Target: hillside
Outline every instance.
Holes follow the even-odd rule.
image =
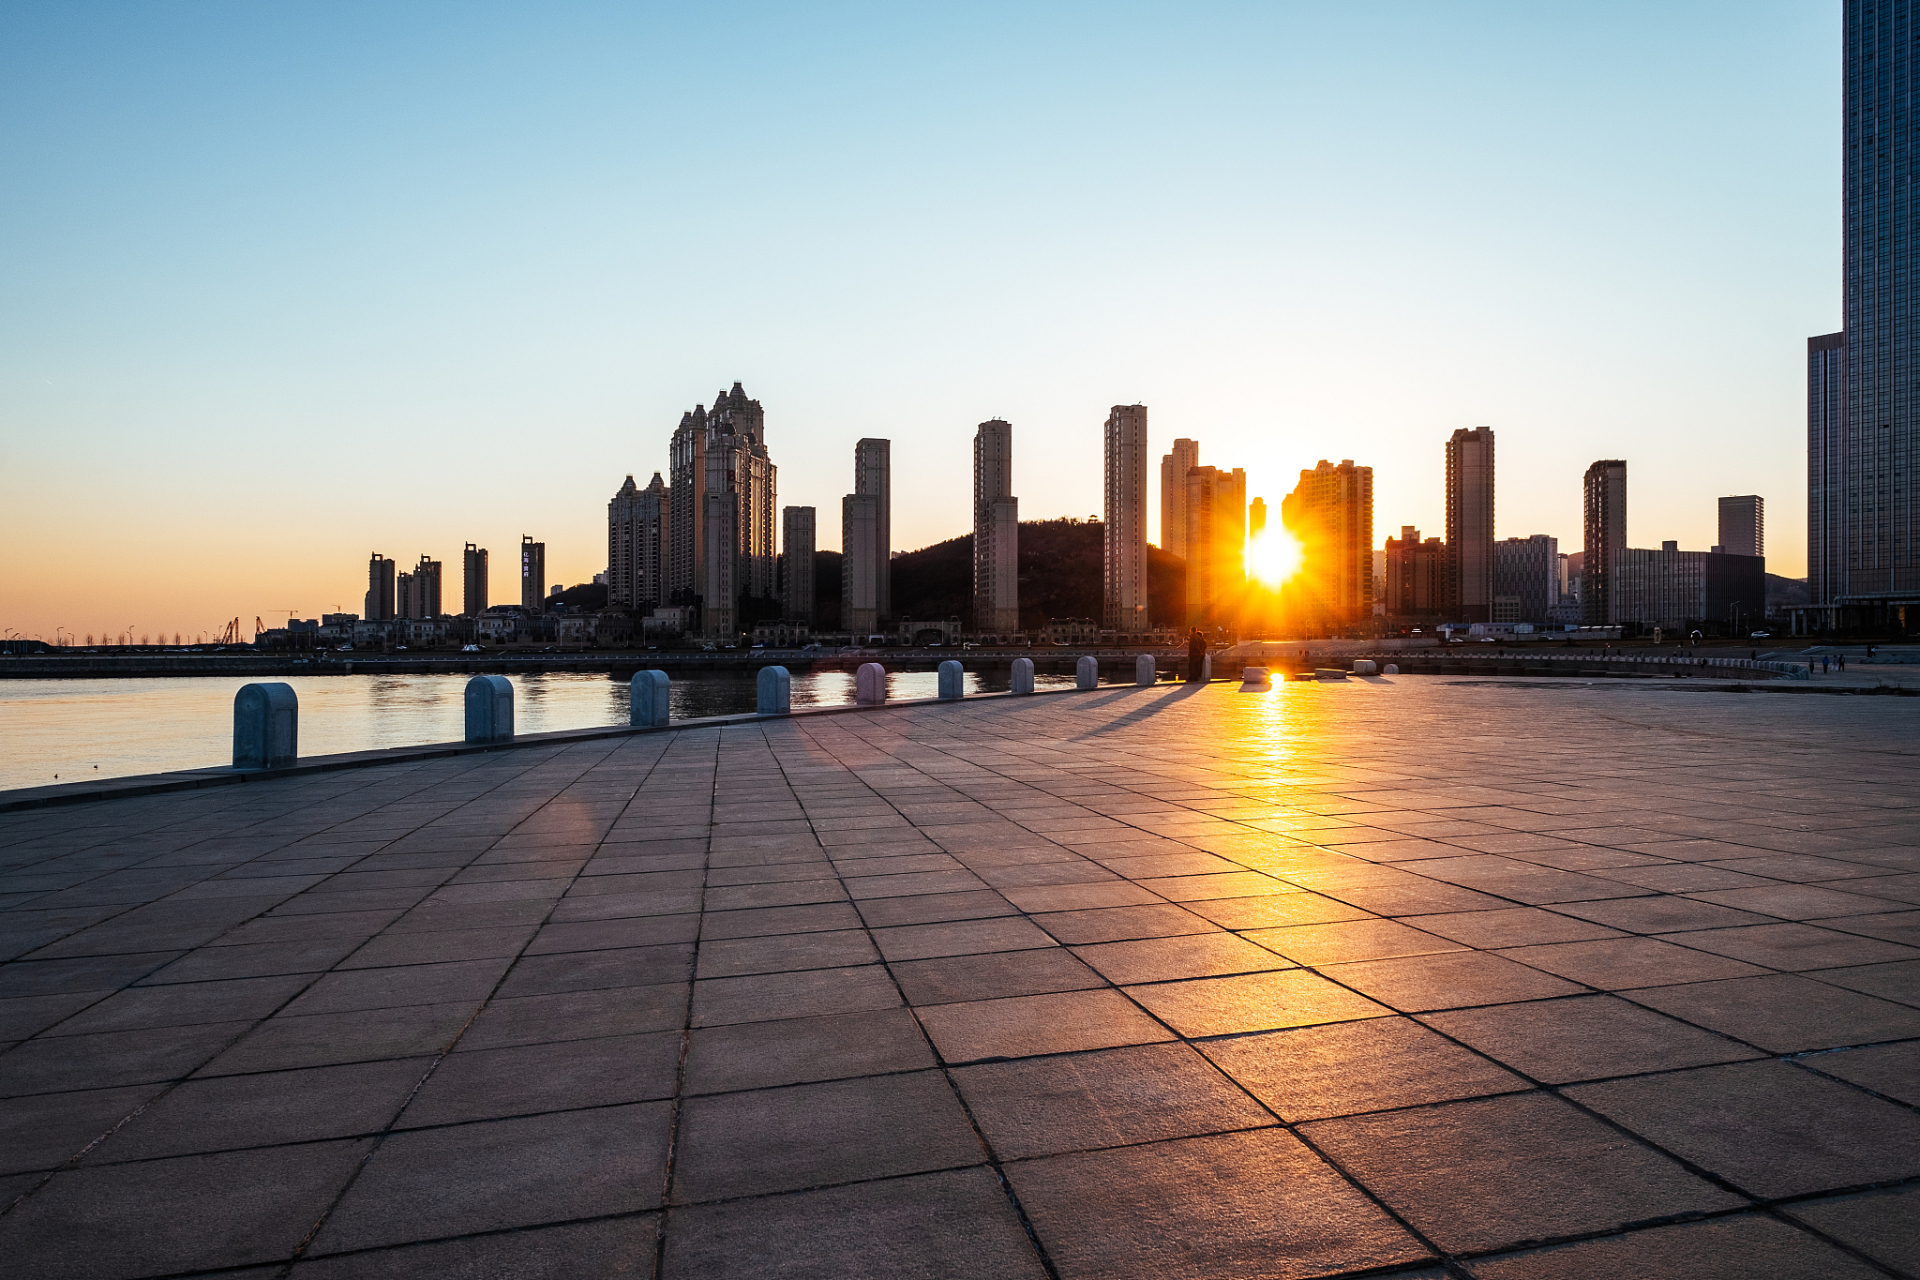
[[[1020,522],[1020,550],[1018,566],[1022,630],[1035,630],[1054,619],[1100,617],[1103,591],[1103,523],[1070,518]],[[958,616],[972,626],[972,534],[967,534],[900,555],[892,561],[893,606],[896,616],[930,619]],[[1157,626],[1180,625],[1184,617],[1185,561],[1149,547],[1150,610]]]

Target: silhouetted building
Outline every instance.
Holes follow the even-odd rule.
[[[885,566],[880,557],[881,523],[879,494],[850,494],[843,497],[842,518],[842,627],[855,636],[874,634],[880,627],[879,588]]]
[[[1243,468],[1226,471],[1207,465],[1188,470],[1186,487],[1187,543],[1186,598],[1188,627],[1238,629],[1246,587],[1245,547],[1247,539],[1246,477]]]
[[[1912,625],[1908,614],[1920,604],[1920,421],[1916,421],[1914,387],[1920,380],[1920,315],[1911,304],[1917,244],[1910,167],[1917,153],[1909,134],[1911,84],[1920,71],[1914,0],[1848,0],[1843,6],[1843,333],[1809,343],[1810,366],[1825,364],[1817,347],[1837,348],[1839,378],[1809,378],[1809,583],[1812,603],[1844,609],[1830,619],[1839,625]],[[1838,393],[1839,404],[1820,403]]]
[[[477,618],[488,609],[488,551],[468,541],[463,547],[463,615],[469,618]]]
[[[1187,522],[1186,502],[1187,492],[1186,476],[1191,470],[1199,465],[1199,449],[1197,441],[1180,437],[1174,441],[1171,450],[1161,461],[1160,545],[1162,550],[1183,558],[1187,556],[1186,536]]]
[[[1258,539],[1263,534],[1267,524],[1268,510],[1263,497],[1256,496],[1250,500],[1247,508],[1248,540]]]
[[[365,619],[369,621],[390,621],[396,616],[396,564],[379,553],[372,553],[369,563],[369,585],[365,596],[364,609]]]
[[[1491,620],[1495,502],[1495,465],[1494,434],[1488,426],[1455,430],[1446,445],[1446,531],[1453,613],[1456,619],[1470,622]]]
[[[1745,556],[1764,556],[1764,500],[1758,495],[1722,496],[1718,501],[1718,521],[1719,549],[1725,554]]]
[[[1403,525],[1399,539],[1390,538],[1385,541],[1384,590],[1385,611],[1388,616],[1408,620],[1437,620],[1445,617],[1450,603],[1449,564],[1444,541],[1436,536],[1422,541],[1419,529]]]
[[[875,607],[881,620],[891,619],[891,568],[892,550],[890,536],[890,440],[876,438],[864,438],[857,442],[855,452],[855,494],[877,498],[875,534],[876,581],[874,585]]]
[[[977,632],[1004,634],[1019,630],[1018,561],[1018,499],[1012,495],[1012,428],[1006,421],[997,419],[978,424],[974,446],[974,485],[973,600],[974,628]]]
[[[737,636],[754,620],[749,615],[777,610],[774,518],[777,476],[764,441],[764,413],[759,401],[749,399],[738,382],[717,397],[711,411],[699,405],[683,415],[670,444],[670,476],[664,534],[667,546],[665,584],[669,604],[697,606],[700,632],[715,639]]]
[[[1584,476],[1583,514],[1582,619],[1585,625],[1613,625],[1621,621],[1614,610],[1611,589],[1611,573],[1617,553],[1626,548],[1627,496],[1627,463],[1623,460],[1600,460],[1590,466]]]
[[[1679,550],[1675,541],[1665,541],[1660,550],[1623,548],[1615,554],[1610,583],[1615,618],[1618,623],[1679,629],[1701,628],[1726,634],[1743,634],[1748,622],[1765,616],[1765,574],[1763,557]]]
[[[646,611],[666,602],[665,565],[670,542],[671,494],[657,471],[644,489],[637,486],[631,474],[608,505],[608,607],[618,609]]]
[[[1302,546],[1303,569],[1281,590],[1284,626],[1294,634],[1315,635],[1340,632],[1370,620],[1373,610],[1372,470],[1344,459],[1337,467],[1322,459],[1314,470],[1301,472],[1298,486],[1282,501],[1281,521]]]
[[[398,617],[408,619],[424,620],[439,618],[442,612],[442,563],[423,555],[412,571],[398,574],[396,588]]]
[[[810,506],[787,506],[782,510],[782,571],[781,592],[783,620],[810,627],[815,615],[816,510]]]
[[[1103,626],[1120,634],[1145,632],[1151,628],[1146,554],[1148,439],[1147,407],[1143,405],[1113,406],[1104,428]]]
[[[521,606],[528,614],[537,614],[545,610],[546,578],[544,560],[544,543],[534,541],[529,535],[523,535],[521,547]]]
[[[1543,624],[1548,621],[1552,607],[1558,603],[1561,561],[1556,537],[1539,534],[1524,538],[1509,538],[1495,542],[1493,547],[1492,614],[1489,621]]]
[[[1853,454],[1845,427],[1847,354],[1844,332],[1808,338],[1808,597],[1813,606],[1832,605],[1848,594],[1848,568],[1856,563],[1857,523],[1855,518],[1862,477],[1850,462]]]

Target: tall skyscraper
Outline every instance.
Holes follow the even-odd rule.
[[[546,594],[546,579],[544,561],[544,542],[537,542],[527,535],[523,535],[521,547],[521,606],[531,614],[544,611]]]
[[[1160,546],[1162,550],[1183,558],[1187,556],[1187,516],[1186,505],[1188,472],[1199,465],[1199,450],[1197,441],[1180,437],[1174,441],[1171,450],[1161,461]]]
[[[877,613],[882,621],[892,618],[890,583],[891,578],[890,503],[890,440],[864,437],[855,446],[855,494],[876,497],[875,553],[877,578],[874,589]]]
[[[1920,450],[1912,389],[1920,373],[1913,341],[1920,315],[1910,304],[1920,213],[1908,169],[1920,153],[1911,136],[1910,82],[1920,71],[1920,50],[1915,50],[1915,0],[1845,0],[1843,46],[1843,331],[1837,348],[1842,369],[1837,429],[1825,399],[1833,390],[1824,378],[1809,380],[1809,553],[1811,602],[1847,611],[1832,620],[1841,625],[1905,623],[1908,610],[1920,605]],[[1810,342],[1810,365],[1818,364],[1816,347],[1832,338]]]
[[[1256,496],[1250,500],[1247,510],[1247,537],[1249,542],[1261,537],[1267,525],[1268,509],[1263,497]]]
[[[715,638],[733,637],[761,615],[777,611],[775,549],[776,473],[764,441],[764,413],[759,401],[749,399],[738,381],[718,395],[710,411],[701,405],[684,414],[672,437],[665,534],[668,561],[664,577],[668,604],[698,606],[700,633]]]
[[[477,618],[487,610],[489,602],[488,573],[488,551],[468,541],[463,547],[463,615],[470,618]]]
[[[1012,428],[1006,421],[997,419],[978,424],[974,445],[973,627],[977,632],[1005,634],[1019,630],[1018,570],[1018,499],[1012,495]]]
[[[1446,532],[1453,610],[1461,621],[1485,621],[1491,619],[1495,499],[1495,467],[1494,434],[1488,426],[1455,430],[1446,445]]]
[[[369,563],[369,586],[365,596],[364,617],[370,621],[392,620],[396,615],[396,564],[379,553],[372,553]]]
[[[1581,599],[1583,624],[1590,625],[1610,625],[1620,622],[1614,602],[1612,573],[1626,544],[1627,498],[1627,463],[1623,460],[1600,460],[1590,466],[1584,476],[1583,557]]]
[[[1238,628],[1246,583],[1245,556],[1247,507],[1245,471],[1237,468],[1229,472],[1209,465],[1188,470],[1184,505],[1187,519],[1186,546],[1187,626],[1203,628]]]
[[[1104,428],[1104,468],[1103,627],[1125,634],[1151,630],[1146,550],[1148,442],[1147,407],[1139,404],[1112,407]]]
[[[877,632],[881,615],[878,606],[881,563],[879,557],[881,537],[880,497],[873,494],[850,494],[843,497],[842,520],[842,565],[841,624],[855,639]]]
[[[1808,596],[1813,605],[1829,605],[1846,592],[1851,504],[1847,495],[1850,487],[1858,489],[1858,476],[1850,476],[1845,416],[1846,334],[1836,333],[1808,338]]]
[[[782,618],[811,625],[814,621],[815,603],[816,510],[810,506],[789,506],[782,509]]]
[[[441,592],[442,564],[423,554],[415,567],[409,572],[399,574],[396,582],[397,616],[409,619],[432,619],[441,616]]]
[[[1764,499],[1757,495],[1722,496],[1718,501],[1718,528],[1720,549],[1727,555],[1764,556]]]
[[[608,506],[608,606],[645,612],[666,602],[664,570],[670,542],[671,495],[657,471],[647,487],[639,488],[630,474]]]
[[[1299,485],[1282,501],[1281,522],[1301,544],[1303,568],[1282,590],[1283,623],[1292,634],[1309,636],[1338,633],[1370,621],[1373,611],[1372,469],[1344,460],[1337,466],[1322,459],[1314,470],[1301,470]]]

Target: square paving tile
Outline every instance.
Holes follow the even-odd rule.
[[[981,920],[915,925],[873,930],[873,937],[882,955],[890,962],[1058,946],[1052,937],[1028,920],[1016,916]]]
[[[920,1007],[918,1016],[944,1061],[951,1063],[1023,1057],[1171,1040],[1173,1035],[1114,990],[1085,990]]]
[[[1210,1041],[1198,1047],[1219,1067],[1289,1123],[1530,1089],[1528,1082],[1409,1019],[1395,1017],[1271,1032]]]
[[[1583,988],[1500,956],[1475,952],[1455,952],[1436,955],[1361,962],[1326,966],[1325,975],[1401,1012],[1413,1012],[1540,999],[1582,992]]]
[[[909,1003],[916,1006],[1094,988],[1107,985],[1102,977],[1065,948],[1052,948],[902,962],[891,966],[894,977]]]
[[[1716,954],[1708,954],[1654,938],[1630,937],[1507,949],[1499,955],[1604,991],[1752,976],[1767,972],[1762,967]]]
[[[765,1280],[887,1280],[908,1276],[932,1280],[1042,1280],[1047,1275],[1009,1200],[990,1170],[962,1169],[671,1210],[664,1274],[670,1280],[706,1280],[710,1277]]]
[[[841,1078],[926,1069],[935,1065],[933,1054],[913,1015],[903,1008],[703,1028],[692,1031],[687,1052],[685,1093],[694,1094],[763,1088]]]
[[[657,1247],[658,1213],[647,1213],[598,1222],[565,1224],[321,1258],[298,1263],[291,1272],[295,1280],[441,1280],[448,1277],[511,1277],[515,1280],[552,1280],[589,1275],[650,1276]],[[262,1274],[257,1280],[273,1280],[278,1271]]]
[[[1692,1223],[1648,1228],[1595,1240],[1476,1259],[1470,1265],[1475,1280],[1587,1280],[1591,1277],[1685,1277],[1689,1280],[1752,1280],[1763,1275],[1769,1280],[1868,1280],[1883,1273],[1803,1231],[1756,1212]]]
[[[121,1088],[48,1093],[0,1101],[0,1175],[55,1168],[113,1130],[124,1119],[161,1092],[163,1084]]]
[[[1767,968],[1790,971],[1819,969],[1920,958],[1920,949],[1801,923],[1775,923],[1729,928],[1666,934],[1666,941],[1738,959]]]
[[[680,1033],[669,1031],[549,1044],[529,1045],[452,1054],[438,1064],[399,1118],[398,1127],[410,1128],[668,1098],[674,1095],[681,1044]]]
[[[1785,974],[1622,992],[1627,998],[1688,1022],[1743,1040],[1770,1053],[1791,1053],[1920,1036],[1920,1011],[1797,976]]]
[[[1162,1280],[1215,1280],[1227,1276],[1257,1280],[1333,1274],[1414,1262],[1429,1256],[1420,1244],[1286,1131],[1266,1129],[1015,1162],[1005,1172],[1063,1280],[1104,1277]]]
[[[1911,1105],[1920,1106],[1920,1042],[1909,1041],[1898,1044],[1883,1045],[1812,1055],[1801,1059],[1804,1065],[1827,1075],[1831,1075]]]
[[[1371,918],[1368,913],[1350,905],[1318,894],[1303,891],[1289,894],[1203,900],[1186,904],[1187,909],[1194,914],[1228,929],[1242,930],[1314,924]]]
[[[1750,1059],[1761,1056],[1758,1050],[1605,994],[1428,1014],[1421,1021],[1534,1079],[1551,1085]]]
[[[1491,1251],[1527,1242],[1611,1230],[1649,1219],[1734,1208],[1744,1203],[1653,1151],[1622,1140],[1615,1130],[1558,1099],[1536,1093],[1319,1122],[1302,1127],[1309,1139],[1443,1249],[1459,1252]]]
[[[957,1068],[953,1076],[976,1122],[1000,1159],[1014,1159],[1272,1125],[1275,1119],[1191,1047],[1179,1044],[1156,1044]]]
[[[1228,933],[1207,933],[1075,947],[1073,953],[1115,984],[1137,983],[1270,970],[1292,967],[1291,962],[1267,948]]]
[[[1385,1016],[1389,1009],[1313,973],[1299,969],[1129,987],[1128,994],[1183,1036],[1200,1037],[1293,1027]]]
[[[1920,1274],[1920,1186],[1910,1185],[1837,1197],[1804,1201],[1787,1207],[1785,1212],[1904,1275]]]
[[[1538,907],[1515,907],[1504,909],[1419,917],[1416,923],[1421,930],[1474,948],[1485,949],[1578,941],[1619,936],[1613,928]],[[1636,901],[1640,899],[1615,900],[1610,901]]]
[[[695,984],[692,1025],[699,1027],[896,1007],[902,1000],[884,965],[864,966],[702,980]]]
[[[1374,919],[1250,931],[1246,937],[1300,964],[1315,965],[1465,950],[1459,943],[1393,920]]]
[[[798,1189],[841,1182],[982,1164],[986,1157],[943,1073],[931,1071],[690,1098],[684,1103],[676,1142],[674,1202],[681,1204]]]
[[[488,1003],[455,1046],[460,1052],[517,1045],[564,1041],[680,1028],[685,1023],[690,983],[644,986],[493,1000]]]
[[[310,1250],[314,1255],[644,1210],[659,1206],[664,1182],[670,1102],[653,1102],[397,1133],[385,1139],[320,1230]]]

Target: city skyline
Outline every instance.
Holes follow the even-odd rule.
[[[1392,6],[1375,21],[1308,9],[1121,15],[1092,32],[1060,13],[973,15],[964,30],[925,14],[869,24],[743,10],[734,21],[565,5],[540,17],[476,7],[452,23],[399,12],[375,29],[361,14],[127,7],[98,22],[51,10],[0,14],[0,90],[18,123],[0,146],[32,197],[0,212],[10,291],[0,303],[0,520],[18,553],[1,602],[12,629],[207,631],[226,618],[353,610],[368,545],[451,564],[466,541],[506,555],[527,529],[547,543],[549,581],[584,582],[605,568],[604,506],[625,475],[661,468],[654,432],[697,389],[744,379],[781,414],[781,502],[816,506],[831,550],[844,457],[860,437],[892,437],[900,494],[891,545],[921,547],[971,527],[967,486],[907,481],[966,474],[972,424],[998,416],[1022,429],[1021,512],[1033,518],[1098,512],[1101,478],[1083,459],[1112,403],[1153,406],[1155,462],[1175,437],[1201,438],[1271,502],[1322,455],[1371,459],[1381,528],[1444,528],[1443,494],[1423,465],[1435,436],[1488,423],[1502,434],[1500,537],[1548,532],[1577,543],[1580,471],[1596,456],[1635,459],[1637,542],[1711,546],[1716,495],[1761,493],[1772,509],[1771,570],[1804,573],[1804,336],[1837,328],[1837,24],[1826,10],[1764,4],[1671,12],[1627,4],[1600,14],[1467,4],[1443,15]],[[764,177],[770,194],[756,213],[666,197],[728,167]],[[748,89],[716,111],[695,70],[724,46]],[[1141,196],[1086,214],[1083,187],[1121,166]],[[1089,87],[1126,71],[1153,90],[1091,113]],[[1650,317],[1682,315],[1692,336],[1683,347],[1648,347]],[[1669,126],[1679,117],[1716,129],[1712,162]],[[269,492],[291,525],[261,537],[253,494]],[[987,111],[949,92],[984,76],[997,87]],[[1028,191],[1019,221],[992,213],[1009,182]],[[1231,203],[1189,198],[1231,184]]]

